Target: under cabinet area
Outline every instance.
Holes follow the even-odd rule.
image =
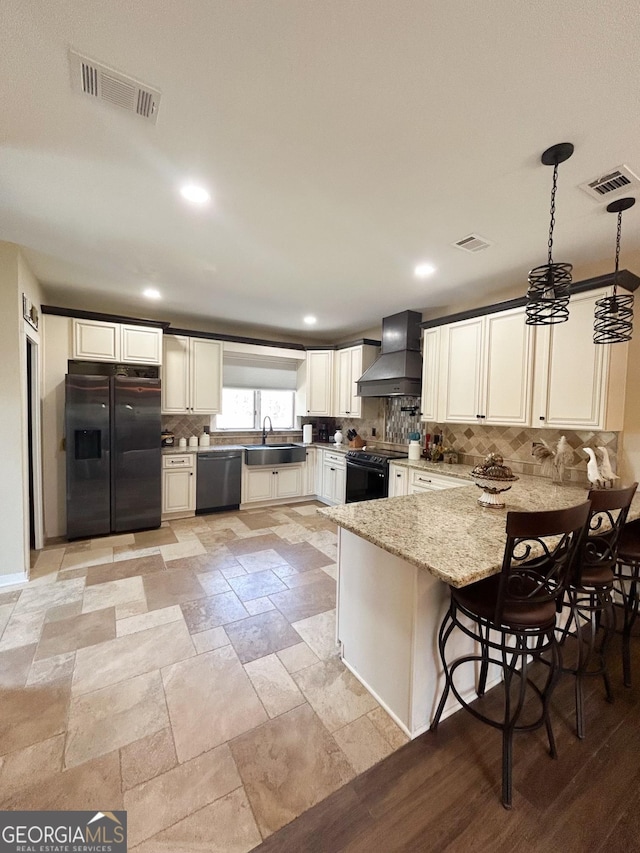
[[[179,454],[163,456],[162,487],[162,515],[174,518],[184,515],[194,515],[196,506],[196,487],[195,464],[196,455],[192,453]]]
[[[74,319],[72,326],[72,351],[74,359],[105,362],[113,362],[143,364],[162,364],[162,329],[149,326],[142,326],[95,320]]]
[[[222,342],[203,338],[193,338],[185,336],[165,334],[163,343],[162,396],[162,413],[181,414],[217,414],[221,411],[222,388]]]

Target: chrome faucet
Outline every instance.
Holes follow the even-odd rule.
[[[271,417],[267,415],[263,418],[262,437],[262,444],[265,445],[266,443],[267,430],[266,425],[266,421],[269,420],[269,433],[273,433],[273,428],[272,424]]]

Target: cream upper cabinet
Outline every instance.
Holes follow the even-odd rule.
[[[163,342],[162,397],[162,412],[169,413],[214,414],[221,412],[222,375],[222,346],[220,342],[207,339],[173,335],[165,335]]]
[[[483,369],[484,379],[483,400],[480,411],[482,423],[492,425],[528,425],[531,421],[532,384],[533,380],[533,329],[525,323],[525,308],[519,308],[485,316]]]
[[[218,414],[221,410],[223,353],[222,348],[222,343],[207,339],[191,338],[190,345],[190,368],[191,412],[195,414]]]
[[[120,325],[121,361],[144,364],[161,364],[162,358],[162,341],[163,337],[162,330],[158,328],[127,325]]]
[[[437,327],[423,330],[423,359],[422,382],[421,411],[421,420],[433,422],[440,420],[438,408],[439,372],[441,328]]]
[[[306,386],[307,414],[327,417],[333,414],[332,400],[333,396],[333,368],[334,352],[330,350],[308,350],[306,361],[307,365]]]
[[[441,327],[442,338],[440,390],[441,394],[440,415],[444,421],[467,423],[481,420],[482,394],[483,394],[484,318],[480,317],[455,323]]]
[[[573,429],[581,428],[616,431],[622,429],[628,348],[627,344],[599,345],[593,344],[593,326],[596,300],[610,294],[610,290],[599,290],[576,295],[571,298],[569,309],[569,320],[565,323],[539,328],[536,343],[536,362],[532,422],[534,426]]]
[[[86,360],[109,361],[120,361],[120,329],[119,324],[99,321],[73,319],[73,358]]]
[[[338,350],[335,355],[335,369],[334,384],[336,389],[335,416],[358,418],[362,417],[362,400],[357,394],[357,382],[365,371],[374,361],[378,351],[376,347],[369,345],[358,345]]]
[[[146,364],[160,364],[162,356],[162,330],[158,328],[102,321],[73,319],[73,340],[72,344],[73,358],[77,359],[97,361]]]
[[[517,308],[451,324],[442,328],[440,387],[440,417],[424,419],[466,423],[475,422],[491,425],[529,425],[531,418],[533,344],[532,328],[525,324],[525,308]]]

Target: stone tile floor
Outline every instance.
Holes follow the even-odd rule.
[[[336,529],[309,503],[205,516],[166,523],[158,530],[50,546],[34,555],[30,583],[0,590],[0,809],[128,809],[129,849],[137,853],[215,851],[246,851],[403,744],[407,738],[339,661],[335,643]]]

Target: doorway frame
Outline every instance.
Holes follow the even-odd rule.
[[[33,494],[34,544],[36,550],[41,550],[44,545],[43,490],[41,407],[41,343],[39,333],[28,324],[24,322],[24,346],[21,354],[24,361],[23,380],[24,395],[23,400],[23,422],[25,427],[22,438],[23,444],[23,473],[25,485],[23,492],[24,516],[25,568],[28,575],[30,570],[29,503],[29,445],[27,432],[28,428],[28,397],[31,397],[32,423],[32,445],[31,460],[33,475]],[[26,346],[31,347],[31,386],[27,386]]]

